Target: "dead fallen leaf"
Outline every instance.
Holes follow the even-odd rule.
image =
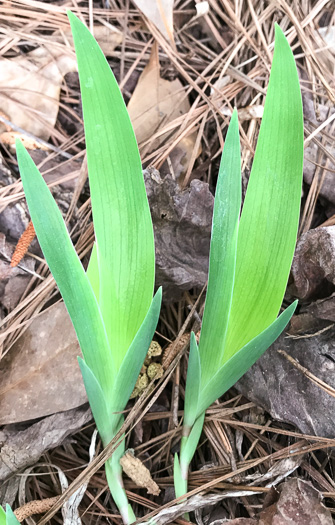
[[[280,495],[278,501],[265,509],[260,515],[258,525],[332,525],[331,513],[322,505],[320,493],[309,482],[295,478],[281,484],[279,487]]]
[[[148,494],[152,494],[157,496],[160,494],[160,490],[156,482],[152,478],[150,472],[143,464],[140,459],[135,457],[133,451],[129,449],[121,458],[120,463],[124,471],[127,475],[137,486],[142,488],[146,488]]]
[[[63,412],[46,417],[24,429],[11,426],[5,427],[0,431],[0,440],[1,444],[0,455],[0,482],[12,478],[14,474],[37,462],[42,455],[49,450],[62,444],[65,438],[74,434],[92,420],[92,414],[90,409],[85,406]],[[5,484],[1,482],[1,487]]]
[[[57,118],[61,85],[64,75],[69,72],[77,70],[75,57],[55,47],[41,46],[24,56],[8,59],[0,58],[0,112],[5,113],[11,122],[37,137],[48,140]],[[0,132],[5,132],[6,126],[0,122]]]
[[[150,140],[152,136],[169,123],[182,116],[187,114],[190,108],[189,102],[185,95],[185,91],[182,84],[178,78],[171,82],[160,77],[160,67],[158,53],[158,48],[154,44],[149,62],[141,75],[131,98],[128,104],[128,110],[134,129],[138,143],[140,144]],[[177,147],[181,152],[178,159],[177,164],[174,168],[174,175],[178,178],[182,169],[186,170],[193,151],[196,139],[196,133],[192,133],[180,141]],[[169,133],[165,133],[157,138],[150,142],[149,146],[145,146],[147,153],[158,147],[167,137]]]
[[[75,332],[63,302],[53,306],[33,320],[29,327],[6,355],[0,362],[0,424],[6,424],[30,420],[38,418],[77,407],[85,403],[87,399],[77,360],[80,351]]]
[[[155,1],[139,0],[134,0],[134,2],[138,8],[159,30],[166,39],[174,43],[173,30],[173,8],[174,0],[159,0]]]
[[[284,421],[297,427],[302,433],[331,438],[334,436],[334,426],[335,398],[331,396],[293,366],[278,350],[284,350],[301,365],[315,375],[319,379],[334,389],[335,385],[335,326],[297,338],[287,337],[285,331],[276,341],[241,379],[236,383],[235,388],[249,400],[262,407],[277,421]]]
[[[1,142],[10,146],[14,146],[17,138],[19,138],[27,150],[31,150],[40,149],[47,151],[48,147],[40,142],[36,140],[21,133],[12,131],[7,131],[1,134]]]
[[[294,282],[288,288],[290,293],[301,299],[307,300],[323,298],[331,294],[335,284],[335,226],[330,226],[311,230],[302,235],[298,241],[292,265],[292,274]]]

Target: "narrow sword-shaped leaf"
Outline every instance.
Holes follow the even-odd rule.
[[[0,525],[6,525],[6,514],[3,508],[0,505]]]
[[[84,384],[94,419],[104,446],[108,444],[114,436],[114,428],[112,424],[110,411],[107,407],[104,394],[95,376],[92,371],[87,365],[84,360],[79,357],[78,360],[83,378]]]
[[[99,275],[98,256],[97,247],[96,243],[94,243],[89,262],[86,272],[91,285],[95,295],[98,301],[99,301],[99,291],[100,287],[99,282]]]
[[[104,392],[110,391],[112,379],[115,375],[109,345],[98,304],[89,281],[73,245],[59,209],[46,184],[33,161],[21,142],[17,139],[16,144],[17,155],[21,178],[30,213],[39,242],[45,258],[54,277],[72,321],[86,362],[97,378]]]
[[[191,331],[189,360],[188,364],[187,373],[185,393],[184,414],[184,421],[183,426],[187,428],[191,428],[195,421],[197,416],[197,410],[201,380],[201,374],[200,357],[197,342],[194,333]]]
[[[125,443],[124,438],[120,444],[114,452],[111,458],[109,458],[105,464],[106,475],[108,484],[112,492],[114,500],[116,503],[120,512],[124,524],[133,523],[136,519],[132,509],[128,502],[127,496],[124,487],[122,477],[122,469],[120,465],[120,459],[125,450]],[[123,416],[120,421],[120,427],[123,422]]]
[[[195,453],[201,434],[203,427],[205,415],[204,410],[197,418],[195,422],[189,435],[182,444],[182,447],[180,457],[180,465],[183,477],[187,478],[188,467]],[[199,405],[201,402],[201,397],[199,400]]]
[[[186,494],[187,490],[187,479],[184,479],[182,475],[179,459],[177,453],[175,453],[174,458],[174,483],[175,493],[177,498]]]
[[[241,179],[240,146],[237,111],[234,110],[227,133],[221,160],[215,196],[209,264],[209,271],[207,293],[199,344],[199,348],[201,363],[202,379],[204,383],[208,382],[216,371],[221,360],[226,336],[231,305],[234,282],[239,217],[241,205]]]
[[[6,525],[19,525],[19,522],[11,508],[7,503],[6,508]]]
[[[297,71],[292,51],[281,29],[276,25],[275,34],[275,49],[261,126],[251,173],[241,216],[238,238],[235,281],[224,359],[225,361],[276,319],[280,308],[286,287],[296,241],[299,216],[302,181],[303,143],[303,120],[301,96]]]
[[[154,297],[148,312],[144,320],[126,354],[121,365],[116,378],[109,403],[113,411],[122,411],[130,397],[134,387],[155,332],[160,312],[162,296],[162,289],[159,288]]]
[[[294,312],[297,305],[297,301],[295,301],[268,327],[236,353],[220,368],[210,383],[208,383],[200,393],[198,412],[200,414],[204,411],[217,399],[221,396],[239,380],[277,338],[282,332],[290,320]]]
[[[95,233],[98,250],[100,293],[99,302],[111,347],[118,369],[124,356],[142,323],[151,304],[154,284],[154,242],[153,231],[142,171],[141,162],[134,132],[120,91],[114,76],[99,46],[87,28],[69,11],[69,15],[77,57],[82,99],[87,151],[88,168]]]

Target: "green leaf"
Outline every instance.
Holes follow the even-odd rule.
[[[178,498],[184,495],[187,491],[187,480],[183,479],[180,466],[178,455],[179,454],[175,453],[174,458],[174,485],[176,498]]]
[[[225,342],[231,305],[234,282],[236,259],[236,253],[239,217],[241,205],[241,172],[239,131],[237,113],[234,109],[228,130],[221,160],[216,190],[213,217],[209,264],[209,273],[206,299],[199,345],[201,363],[202,379],[205,384],[216,371],[221,361]]]
[[[82,358],[78,357],[79,364],[83,378],[85,388],[95,422],[104,446],[108,444],[115,435],[115,424],[112,417],[111,412],[107,407],[104,394],[94,374]],[[119,414],[118,419],[121,418]]]
[[[183,471],[189,468],[188,467],[195,453],[202,431],[204,422],[205,414],[204,410],[201,414],[199,406],[202,405],[201,392],[199,397],[198,411],[198,416],[195,422],[189,435],[182,445],[180,457],[180,465],[183,476],[186,476],[186,472]]]
[[[125,450],[125,443],[124,438],[120,444],[114,452],[111,458],[109,458],[105,464],[106,475],[107,481],[112,493],[115,502],[120,512],[124,524],[129,524],[135,522],[136,518],[131,507],[128,502],[127,496],[122,481],[122,469],[120,465],[120,459]],[[123,424],[123,416],[120,423]]]
[[[116,378],[112,394],[108,401],[111,406],[113,411],[122,411],[124,408],[133,390],[151,342],[153,338],[159,317],[162,297],[162,288],[159,288],[154,297],[148,312],[143,322],[127,352],[124,358]]]
[[[6,525],[19,525],[19,522],[11,508],[7,503],[6,508]]]
[[[110,391],[112,379],[115,374],[110,349],[98,304],[91,286],[70,238],[60,211],[47,186],[33,161],[21,142],[17,139],[16,143],[17,157],[24,190],[30,213],[41,248],[62,296],[74,327],[86,362],[97,378],[104,392]]]
[[[276,25],[274,55],[261,126],[251,173],[241,217],[238,236],[235,282],[224,358],[225,362],[237,351],[261,332],[277,318],[286,287],[295,247],[298,226],[302,183],[303,141],[303,120],[301,96],[297,71],[292,51],[281,29]]]
[[[118,368],[141,325],[151,304],[154,284],[154,241],[152,224],[145,188],[140,157],[134,132],[120,91],[110,67],[97,43],[89,31],[73,13],[68,12],[72,30],[77,57],[82,99],[87,151],[87,158],[95,233],[98,251],[100,290],[99,302],[114,358]]]
[[[200,393],[200,397],[198,409],[199,414],[207,409],[214,401],[220,397],[239,380],[267,349],[277,338],[285,328],[292,316],[297,305],[297,301],[295,301],[268,327],[262,333],[257,336],[236,353],[221,367],[213,378],[211,382],[204,386]]]
[[[195,334],[191,331],[190,346],[190,352],[187,373],[185,394],[184,415],[184,428],[190,428],[194,423],[197,416],[197,410],[201,378],[201,374],[200,359],[197,342],[196,341]]]
[[[0,504],[0,525],[6,525],[6,514],[4,510],[1,506]]]
[[[91,285],[97,300],[99,300],[99,277],[98,256],[97,247],[96,243],[94,243],[86,273]]]

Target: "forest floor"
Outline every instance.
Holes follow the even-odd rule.
[[[329,524],[335,514],[334,432],[335,396],[335,165],[334,123],[335,79],[335,8],[331,0],[226,1],[162,0],[156,3],[124,0],[66,1],[0,0],[0,308],[1,318],[0,379],[0,504],[9,503],[24,523],[118,524],[122,522],[108,490],[103,466],[104,456],[99,440],[94,442],[94,426],[76,360],[80,351],[66,312],[30,225],[13,145],[18,135],[24,142],[49,185],[65,217],[80,258],[86,266],[94,238],[91,216],[80,93],[74,48],[66,12],[69,8],[91,28],[110,64],[127,103],[148,178],[161,183],[161,196],[149,195],[155,233],[165,231],[160,240],[156,284],[164,287],[164,303],[155,339],[161,346],[163,355],[153,358],[165,371],[150,395],[131,400],[125,425],[127,448],[148,468],[161,493],[152,496],[125,475],[125,487],[137,517],[145,522],[149,515],[160,525],[173,522],[186,525],[185,504],[176,505],[173,487],[173,456],[179,449],[189,333],[200,328],[205,293],[198,297],[206,282],[212,208],[220,157],[232,109],[238,108],[241,140],[243,189],[245,193],[257,140],[273,53],[275,22],[283,29],[293,51],[299,71],[304,109],[305,143],[304,179],[298,242],[285,302],[300,299],[298,310],[286,332],[258,366],[207,411],[203,434],[192,464],[188,502],[192,523],[210,525]],[[19,244],[18,266],[10,267],[11,258],[23,232],[27,230],[28,242]],[[86,482],[85,494],[69,506],[63,503]],[[201,181],[204,198],[194,200],[194,181]],[[188,220],[183,215],[182,202],[188,206]],[[89,452],[91,442],[96,457],[90,459]]]

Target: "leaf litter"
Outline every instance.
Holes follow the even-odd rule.
[[[272,52],[274,20],[280,23],[295,51],[300,70],[305,112],[306,159],[301,229],[307,236],[301,237],[288,298],[297,296],[298,287],[305,300],[292,326],[309,319],[296,338],[279,340],[280,351],[286,348],[311,374],[333,387],[332,356],[333,287],[331,236],[317,227],[335,225],[332,187],[334,154],[332,140],[334,120],[330,120],[334,99],[334,50],[331,38],[334,24],[329,1],[297,3],[285,0],[265,6],[260,2],[218,2],[211,0],[205,10],[196,9],[194,1],[175,2],[173,11],[165,12],[165,2],[158,15],[130,2],[101,2],[99,6],[85,3],[76,12],[92,26],[98,39],[104,39],[104,50],[124,90],[125,99],[138,110],[135,95],[145,78],[144,70],[154,60],[153,80],[143,85],[149,101],[151,92],[156,114],[140,140],[143,164],[160,170],[166,188],[166,204],[153,191],[152,209],[157,214],[156,234],[166,231],[160,254],[161,281],[167,283],[167,301],[162,314],[157,337],[163,347],[188,336],[180,331],[188,316],[187,332],[199,324],[203,303],[189,316],[205,279],[210,221],[200,241],[197,233],[204,227],[198,217],[211,215],[209,190],[213,190],[228,117],[234,105],[248,117],[241,125],[243,178],[246,183],[252,160]],[[333,400],[273,347],[267,397],[248,402],[260,382],[256,372],[250,373],[243,397],[233,390],[207,411],[205,430],[190,476],[191,503],[197,519],[213,523],[312,523],[332,522],[324,504],[334,513],[333,434],[325,419],[333,414]],[[12,68],[28,67],[39,94],[27,101],[23,96],[26,86],[20,86],[14,101],[0,109],[4,133],[30,133],[33,138],[45,140],[47,149],[40,161],[75,159],[65,176],[74,178],[69,200],[76,193],[77,204],[71,208],[71,234],[84,265],[93,241],[86,187],[77,179],[81,164],[83,141],[78,87],[70,82],[74,58],[64,4],[33,4],[17,0],[2,2],[1,59]],[[68,410],[29,424],[23,410],[21,422],[3,427],[0,463],[1,480],[9,479],[18,470],[35,463],[34,476],[26,477],[26,501],[41,500],[61,494],[51,464],[65,471],[70,483],[67,495],[77,490],[85,477],[89,484],[79,509],[82,523],[97,522],[97,513],[116,520],[115,510],[108,498],[102,469],[98,469],[101,454],[87,468],[89,444],[93,429],[84,422],[82,408],[69,410],[59,395],[58,409]],[[163,519],[180,520],[186,509],[173,503],[171,461],[179,440],[180,421],[185,379],[185,362],[178,353],[163,376],[149,400],[139,399],[126,422],[125,431],[135,422],[143,428],[134,453],[146,465],[162,493],[150,499],[128,479],[126,485],[131,501],[137,504],[137,513],[161,516],[164,507],[175,509]],[[8,273],[10,248],[2,253],[5,296],[2,300],[2,363],[15,363],[16,342],[39,317],[39,313],[58,299],[54,283],[33,245],[19,268]],[[17,241],[30,221],[24,209],[20,184],[15,178],[0,189],[1,211],[16,210],[11,228],[0,222],[5,243]],[[277,501],[263,476],[287,457],[300,458],[295,468],[286,464]],[[208,211],[202,205],[177,207],[184,198],[177,185],[204,192],[208,183]],[[15,174],[15,162],[3,136],[2,165]],[[162,86],[168,88],[171,109],[182,106],[182,113],[173,115],[167,108],[156,118],[167,95]],[[306,273],[306,255],[309,243],[315,245],[313,267]],[[43,68],[56,73],[45,85],[54,90],[50,96],[45,96]],[[184,142],[188,166],[172,154]],[[7,100],[17,87],[1,84],[2,99]],[[286,504],[300,514],[301,522],[287,515]],[[287,383],[278,385],[278,370],[284,367]],[[51,510],[40,522],[60,522]],[[187,210],[194,219],[192,238],[187,227]],[[184,257],[192,245],[195,249],[180,275]],[[25,282],[10,288],[19,270]],[[54,168],[53,185],[62,181],[63,175]],[[64,371],[62,379],[71,384],[73,371]],[[63,56],[68,68],[60,72],[58,59]],[[295,413],[292,407],[298,391],[300,399]],[[37,461],[44,454],[51,468]],[[310,504],[308,522],[301,512]],[[50,381],[55,390],[60,384],[54,376]],[[176,228],[177,221],[186,220],[184,228]],[[164,176],[170,170],[173,184]],[[144,115],[139,120],[149,125]],[[303,393],[312,389],[312,397]],[[275,387],[281,386],[280,397]]]

